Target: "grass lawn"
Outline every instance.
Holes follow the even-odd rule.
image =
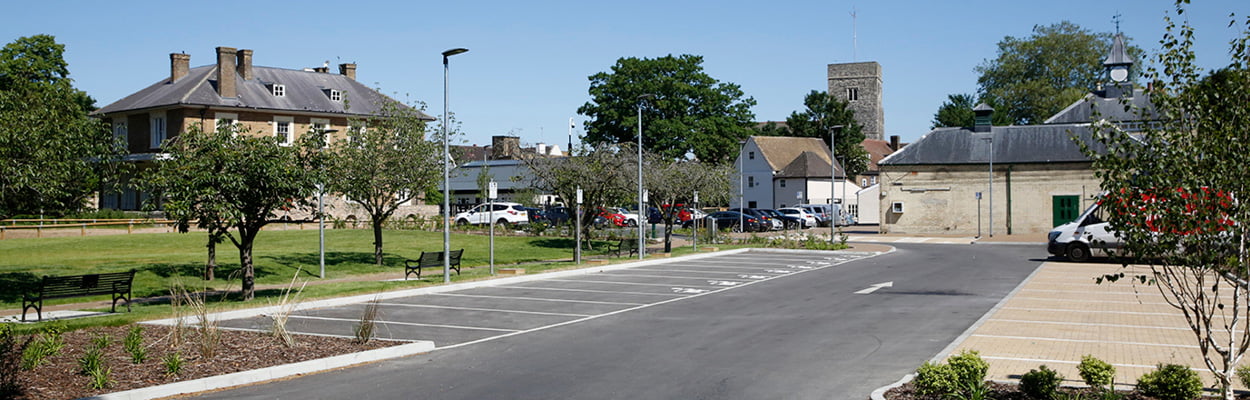
[[[133,294],[136,299],[168,295],[177,284],[192,291],[205,290],[238,291],[238,250],[228,241],[217,246],[217,279],[210,282],[200,279],[206,256],[206,235],[202,233],[153,233],[143,234],[0,240],[0,309],[20,309],[23,290],[44,275],[69,275],[138,270]],[[282,288],[289,284],[298,271],[299,281],[309,283],[300,295],[305,300],[369,293],[442,284],[441,271],[426,272],[422,279],[387,282],[376,274],[402,274],[403,259],[416,259],[423,250],[436,251],[442,248],[442,233],[410,230],[388,230],[384,232],[384,267],[373,264],[372,231],[365,229],[326,230],[326,280],[338,280],[321,284],[319,278],[317,229],[263,231],[257,239],[253,254],[258,288],[254,302],[239,302],[219,294],[208,298],[214,310],[272,305],[283,292]],[[527,273],[582,267],[568,261],[551,263],[547,261],[572,258],[573,239],[556,237],[497,236],[495,240],[495,265],[499,268],[522,263]],[[452,275],[453,281],[490,279],[488,235],[452,234],[452,249],[464,248],[463,275]],[[69,329],[105,325],[120,325],[142,320],[169,317],[171,312],[167,301],[135,303],[133,312],[55,322]],[[45,305],[108,300],[108,296],[45,300]],[[689,254],[694,250],[687,246],[673,248],[673,255]],[[602,251],[584,251],[583,256],[600,256]],[[23,331],[36,329],[40,324],[18,327]],[[721,245],[721,249],[742,247]]]

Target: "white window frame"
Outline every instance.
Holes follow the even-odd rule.
[[[149,114],[150,142],[150,149],[159,149],[168,136],[166,115],[164,111],[154,112]]]
[[[237,113],[229,113],[219,112],[214,114],[214,124],[213,129],[215,130],[218,125],[223,121],[230,121],[231,125],[231,132],[236,137],[239,130],[239,122]]]
[[[309,127],[309,131],[316,132],[318,128],[327,130],[332,129],[329,119],[323,118],[310,118]],[[328,135],[327,134],[324,144],[327,148],[333,139]]]
[[[328,96],[331,101],[342,101],[342,92],[336,89],[329,89],[327,93]]]
[[[125,116],[118,117],[115,117],[113,123],[113,137],[115,140],[120,139],[122,144],[119,145],[124,147],[128,146],[129,141],[128,134],[128,124]]]
[[[294,125],[294,117],[286,116],[274,116],[272,124],[273,130],[273,136],[278,138],[281,145],[288,146],[292,144],[294,139],[294,133],[295,129]],[[281,135],[280,128],[283,124],[286,124],[287,130],[285,138]]]
[[[285,85],[281,84],[276,84],[272,84],[271,92],[273,96],[278,97],[285,97]]]

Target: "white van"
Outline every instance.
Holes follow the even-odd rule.
[[[1115,250],[1121,248],[1121,243],[1113,231],[1109,227],[1099,202],[1095,202],[1073,221],[1056,227],[1048,233],[1048,252],[1053,255],[1066,258],[1075,262],[1083,262],[1088,260],[1092,257],[1106,257],[1110,255],[1109,250]]]

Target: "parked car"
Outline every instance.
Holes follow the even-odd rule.
[[[806,205],[797,205],[796,208],[800,208],[814,216],[817,221],[818,226],[828,226],[831,222],[831,216],[828,212],[828,209],[820,205],[815,205],[810,204]]]
[[[803,220],[802,228],[810,228],[818,226],[819,223],[815,216],[807,212],[805,209],[796,207],[794,208],[784,208],[778,209],[779,212]]]
[[[457,225],[475,225],[488,224],[492,221],[499,225],[520,224],[525,224],[529,223],[529,214],[524,206],[518,203],[502,202],[490,204],[481,204],[467,211],[456,214],[453,219]],[[489,207],[493,206],[493,210]]]
[[[632,212],[622,207],[610,207],[609,210],[613,212],[622,216],[624,224],[624,226],[632,227],[636,227],[639,222],[639,216],[636,212]]]
[[[570,221],[571,210],[565,207],[552,207],[542,211],[542,213],[546,221],[547,221],[554,225],[558,225],[566,223]]]
[[[607,226],[609,225],[617,227],[623,227],[627,226],[625,216],[615,211],[611,208],[597,207],[596,212],[597,217],[594,222],[594,225],[599,226]]]
[[[662,215],[658,209],[654,207],[648,207],[646,223],[651,224],[658,224],[663,222]],[[636,208],[630,208],[629,211],[636,214]]]
[[[780,230],[785,228],[781,221],[775,220],[768,214],[756,208],[747,208],[743,209],[739,208],[731,208],[727,211],[736,211],[744,213],[744,214],[756,217],[760,219],[764,222],[765,230]]]
[[[775,221],[780,221],[782,225],[782,229],[797,229],[805,227],[806,223],[800,217],[788,215],[774,209],[757,209],[760,211],[770,216]]]
[[[734,211],[722,211],[709,214],[704,218],[710,224],[714,224],[717,230],[726,229],[731,229],[736,232],[761,232],[767,230],[767,224],[762,220],[753,216]],[[742,226],[738,225],[741,221]]]

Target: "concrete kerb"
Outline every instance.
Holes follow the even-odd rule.
[[[1041,264],[1037,264],[1039,265],[1020,283],[960,335],[937,354],[929,360],[936,363],[941,361],[948,357],[953,350],[957,348],[993,315],[998,311],[1024,287],[1034,278],[1041,268]],[[905,375],[899,380],[892,384],[881,387],[871,392],[870,397],[873,400],[886,400],[884,394],[889,390],[901,386],[915,378],[915,373],[910,373]]]

